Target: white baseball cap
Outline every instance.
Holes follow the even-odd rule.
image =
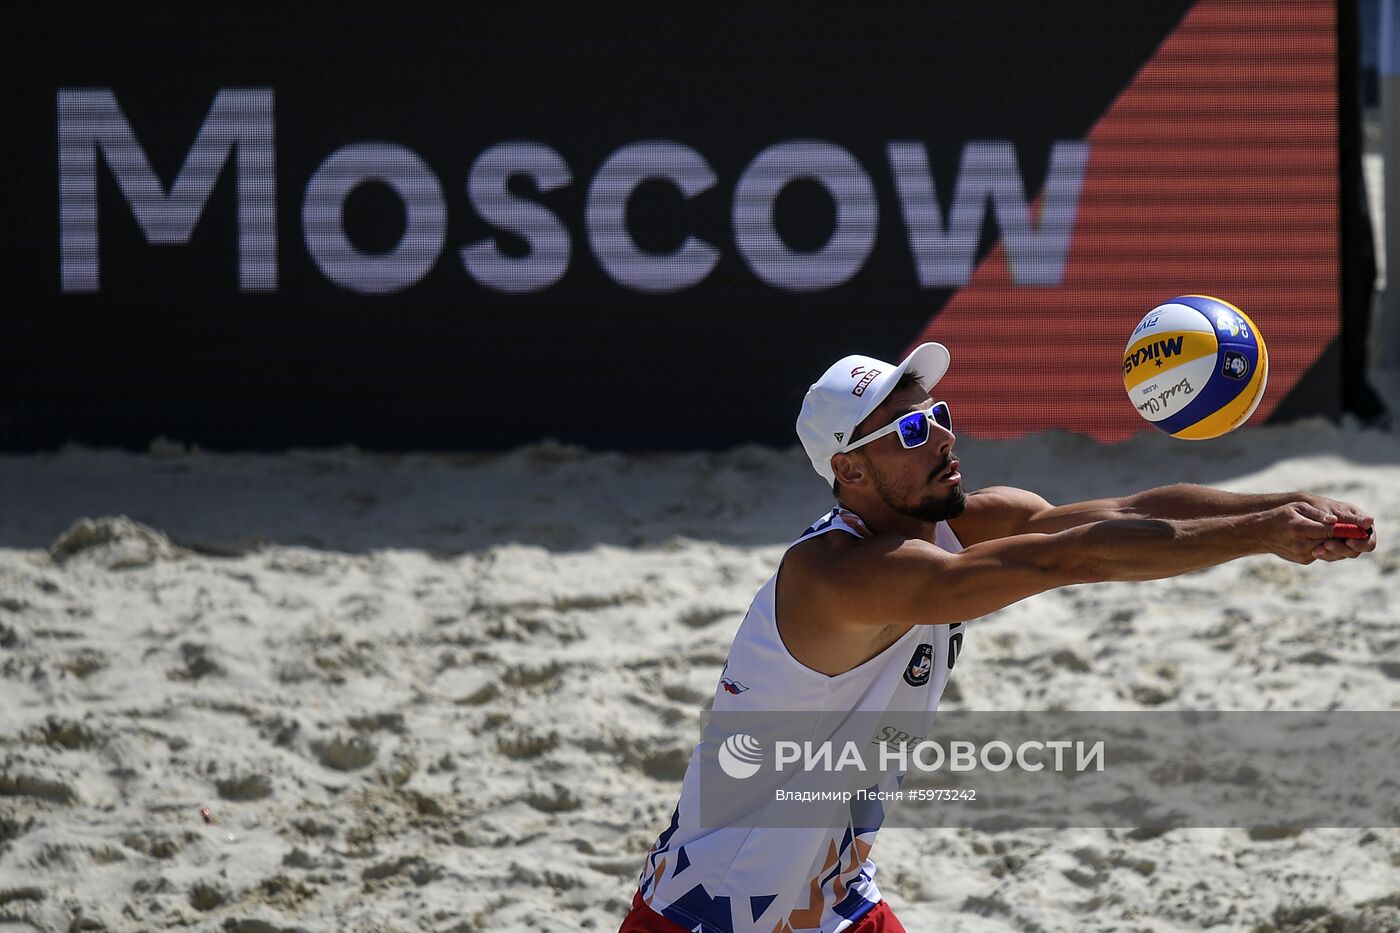
[[[896,365],[863,355],[847,356],[833,364],[806,393],[796,426],[798,435],[814,469],[830,485],[836,480],[830,459],[850,441],[854,428],[882,403],[904,373],[912,368],[918,376],[922,389],[927,393],[944,376],[950,364],[950,354],[946,347],[936,342],[920,344],[902,363]]]

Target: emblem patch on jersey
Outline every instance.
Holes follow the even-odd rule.
[[[721,678],[721,685],[726,691],[732,695],[737,695],[750,689],[740,682],[726,677]]]
[[[928,683],[932,667],[932,644],[922,643],[917,646],[903,676],[905,682],[912,686],[919,687]]]

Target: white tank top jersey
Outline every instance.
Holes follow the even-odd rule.
[[[883,806],[869,801],[851,802],[840,827],[794,828],[745,825],[702,828],[697,817],[701,751],[709,744],[710,761],[727,735],[709,725],[693,752],[672,819],[648,853],[638,882],[642,899],[657,912],[686,929],[703,933],[782,933],[804,930],[838,933],[850,927],[881,901],[869,853],[884,817]],[[917,625],[874,658],[834,677],[810,669],[791,656],[778,634],[775,610],[776,571],[759,591],[735,635],[714,700],[714,712],[763,711],[935,711],[961,646],[965,625]],[[857,515],[839,506],[808,528],[793,544],[832,531],[868,538],[871,534]],[[936,525],[935,545],[954,554],[963,549],[947,523]],[[831,737],[813,733],[813,743]],[[893,773],[894,787],[904,775]]]

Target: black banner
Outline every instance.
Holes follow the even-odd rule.
[[[897,359],[921,335],[940,339],[939,313],[989,263],[1006,270],[1008,300],[987,337],[954,340],[951,389],[982,398],[959,374],[982,373],[1018,349],[1010,322],[1072,283],[1094,196],[1126,180],[1151,192],[1174,172],[1169,159],[1125,173],[1100,160],[1115,144],[1094,138],[1169,40],[1199,18],[1194,50],[1233,30],[1254,31],[1288,60],[1336,48],[1330,4],[1069,2],[749,8],[723,14],[555,5],[352,12],[293,6],[255,13],[40,10],[11,31],[19,78],[6,92],[5,248],[12,286],[0,349],[0,447],[19,450],[76,441],[141,447],[159,434],[220,449],[355,444],[376,448],[501,448],[551,437],[592,447],[695,448],[749,441],[789,445],[802,392],[831,361],[851,351]],[[1061,425],[1110,437],[1144,427],[1124,398],[1106,407],[1094,392],[1121,392],[1111,358],[1066,369],[1065,423],[993,398],[982,422],[994,433]],[[1298,89],[1305,123],[1296,145],[1302,187],[1277,207],[1336,211],[1335,82]],[[1338,334],[1339,307],[1301,309],[1313,324],[1296,327],[1283,299],[1272,323],[1265,295],[1242,303],[1269,338],[1275,367],[1265,415]],[[1198,282],[1189,265],[1143,295],[1224,289],[1232,301],[1280,259],[1266,244],[1230,257],[1242,279]],[[1098,329],[1120,345],[1148,307],[1136,291],[1108,291],[1062,327]],[[1300,271],[1302,289],[1339,290],[1334,226],[1295,246],[1327,261]],[[1171,117],[1172,90],[1150,86],[1148,93],[1149,122]]]

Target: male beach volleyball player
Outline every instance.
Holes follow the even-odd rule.
[[[949,353],[940,343],[924,343],[900,365],[852,355],[833,364],[806,393],[796,429],[816,472],[833,487],[839,505],[805,531],[785,552],[778,572],[761,588],[735,636],[714,701],[715,713],[751,710],[934,710],[955,663],[966,622],[1048,589],[1072,584],[1166,578],[1254,554],[1271,554],[1300,564],[1354,558],[1375,548],[1375,535],[1346,540],[1332,538],[1334,523],[1351,523],[1369,532],[1374,519],[1353,505],[1304,493],[1243,495],[1192,485],[1167,486],[1124,497],[1053,506],[1034,492],[1003,486],[964,492],[949,406],[930,394],[949,366]],[[904,930],[879,893],[869,852],[879,828],[864,814],[819,829],[769,828],[750,818],[731,826],[704,826],[697,815],[701,749],[727,737],[707,730],[691,759],[675,813],[646,856],[633,904],[620,933],[846,931],[869,933]]]

